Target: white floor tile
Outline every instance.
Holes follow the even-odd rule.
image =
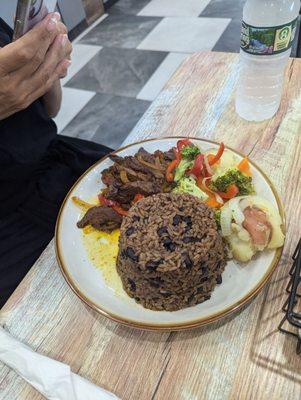
[[[198,17],[210,2],[210,0],[151,0],[137,15],[144,16],[160,16],[167,17],[171,16],[180,17]]]
[[[68,71],[68,75],[63,79],[62,80],[62,85],[64,85],[81,69],[103,48],[100,46],[89,45],[83,44],[75,44],[73,46],[72,59],[72,63]]]
[[[147,36],[138,47],[138,49],[188,53],[212,49],[232,19],[225,18],[188,18],[166,17]]]
[[[92,98],[96,93],[77,89],[63,87],[63,97],[62,106],[58,116],[54,119],[57,125],[58,129],[58,133],[60,133],[82,109]]]
[[[183,60],[189,56],[189,54],[181,53],[170,53],[164,60],[148,81],[142,89],[137,96],[137,99],[152,101],[156,98],[166,83],[170,78],[182,62]]]

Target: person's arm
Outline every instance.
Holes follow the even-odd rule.
[[[56,14],[50,14],[39,24],[21,38],[10,44],[0,49],[0,120],[28,107],[32,102],[50,92],[53,97],[52,89],[60,78],[66,76],[68,67],[70,63],[69,59],[72,48],[70,41],[62,40],[66,33],[66,27],[59,22],[59,16]],[[48,107],[55,109],[57,105],[54,100]]]
[[[43,96],[43,100],[44,106],[49,117],[51,118],[55,118],[60,110],[61,106],[62,98],[62,90],[60,80],[57,80],[49,91]],[[66,46],[67,42],[68,42],[68,38],[67,34],[61,37],[62,45],[62,46]],[[71,60],[66,60],[66,64],[67,68],[71,63]],[[70,53],[71,55],[72,48],[71,46]]]
[[[43,96],[43,102],[45,109],[47,113],[50,118],[55,118],[60,110],[61,106],[62,98],[62,92],[60,80],[57,80],[53,85],[51,89]]]

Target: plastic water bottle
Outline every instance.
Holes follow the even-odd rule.
[[[287,64],[291,51],[291,47],[295,36],[300,6],[300,0],[247,0],[243,12],[243,17],[241,39],[240,64],[240,72],[236,97],[236,111],[243,118],[250,121],[261,121],[272,118],[277,111],[280,105],[285,68]]]

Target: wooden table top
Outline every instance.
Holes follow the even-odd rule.
[[[277,327],[283,315],[281,309],[286,298],[285,291],[291,255],[301,234],[301,156],[301,60],[290,60],[286,73],[285,89],[280,110],[272,120],[260,123],[251,123],[244,121],[237,116],[234,109],[234,92],[238,71],[238,55],[212,52],[194,55],[185,61],[135,128],[127,142],[153,137],[186,135],[221,140],[228,145],[249,155],[270,177],[278,189],[285,205],[287,218],[288,234],[282,259],[272,278],[271,282],[251,304],[237,314],[206,327],[180,333],[160,333],[135,330],[117,324],[96,314],[79,300],[64,281],[56,262],[53,243],[49,245],[2,310],[1,317],[12,334],[39,352],[69,364],[74,372],[115,393],[124,400],[217,400],[234,399],[294,400],[301,397],[301,357],[295,354],[296,340],[278,332]],[[0,364],[0,398],[7,400],[37,400],[43,398],[11,370]]]

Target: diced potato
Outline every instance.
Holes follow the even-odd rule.
[[[234,258],[239,261],[244,262],[250,261],[256,252],[251,242],[248,242],[241,240],[235,233],[227,238],[230,248]]]

